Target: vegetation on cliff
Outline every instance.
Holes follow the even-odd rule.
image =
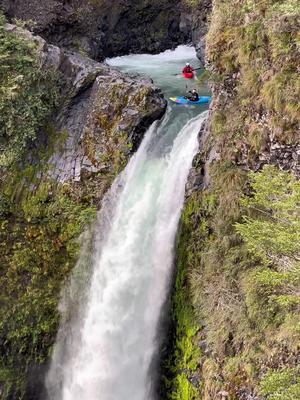
[[[196,167],[200,171],[204,168],[209,186],[189,196],[183,215],[178,248],[178,270],[172,312],[177,325],[173,340],[174,353],[168,363],[169,374],[166,385],[172,400],[215,399],[220,390],[226,390],[231,399],[295,400],[300,397],[299,347],[300,329],[299,311],[300,260],[300,206],[299,163],[300,84],[299,77],[300,43],[300,9],[298,0],[215,0],[208,41],[207,56],[215,93],[211,114],[210,133]],[[26,398],[35,399],[35,394],[28,386],[29,374],[46,364],[57,329],[59,316],[57,311],[60,289],[78,257],[78,237],[96,213],[95,195],[100,181],[103,192],[114,176],[109,172],[78,184],[59,185],[48,178],[38,179],[45,170],[41,156],[33,167],[26,156],[26,150],[37,146],[37,137],[57,103],[59,89],[56,76],[41,70],[35,44],[4,29],[4,18],[0,15],[0,190],[0,237],[2,258],[0,264],[0,397],[5,399]],[[123,167],[128,155],[127,137],[119,137],[121,147],[127,154],[110,152],[117,172]],[[118,30],[114,43],[106,43],[103,51],[112,54],[125,49]],[[150,40],[153,51],[165,46],[163,39],[165,30],[161,30]],[[79,36],[78,48],[94,54],[89,44],[85,50],[85,37]],[[219,156],[209,165],[203,163],[213,151]],[[138,10],[139,20],[147,19],[147,7]],[[101,124],[109,131],[109,119],[98,115]],[[144,49],[137,37],[131,49]],[[275,158],[271,155],[272,145],[280,149]],[[201,0],[188,0],[196,8]],[[76,17],[72,23],[77,30]],[[165,21],[158,17],[160,26]],[[55,37],[56,32],[50,32],[50,37]]]
[[[0,71],[0,167],[7,167],[20,160],[30,143],[33,143],[42,124],[49,115],[56,103],[58,91],[58,84],[54,75],[49,71],[44,71],[40,68],[36,45],[26,37],[21,38],[13,32],[10,32],[5,29],[5,19],[0,12],[0,54],[1,58]]]
[[[67,53],[25,30],[11,25],[5,25],[5,20],[1,15],[0,22],[0,90],[0,244],[1,252],[0,273],[0,399],[39,399],[42,393],[45,373],[57,331],[60,317],[58,307],[61,290],[78,258],[80,237],[94,217],[102,197],[114,178],[125,166],[133,150],[137,148],[148,125],[163,113],[166,104],[161,94],[150,81],[125,76],[91,60],[74,53]],[[71,163],[58,164],[65,153]],[[68,179],[59,179],[59,166]],[[76,181],[73,179],[76,165]]]
[[[300,116],[299,65],[300,55],[299,28],[300,8],[297,1],[287,0],[278,1],[267,0],[263,1],[215,1],[209,34],[207,40],[207,57],[214,88],[214,97],[208,135],[202,153],[197,160],[197,168],[200,176],[203,170],[209,186],[189,196],[182,219],[182,227],[179,239],[179,268],[186,276],[180,297],[186,299],[184,307],[194,306],[190,324],[177,333],[175,348],[180,360],[176,364],[177,377],[171,385],[171,398],[198,399],[216,399],[224,389],[230,399],[295,399],[299,397],[299,332],[300,242],[299,230],[300,210],[299,182],[295,176],[299,176],[299,130]],[[187,340],[194,346],[194,354],[198,353],[197,368],[185,366],[183,361],[188,353],[179,344]],[[187,382],[193,386],[184,396],[180,394]],[[189,333],[192,326],[199,326],[192,339]],[[176,311],[178,326],[182,326],[180,311]],[[178,308],[178,293],[174,296],[175,309]],[[272,155],[273,148],[280,148],[276,156]],[[213,162],[205,164],[205,160],[214,158]]]
[[[77,258],[79,248],[78,237],[95,213],[95,208],[82,204],[78,204],[72,197],[71,187],[67,186],[59,188],[49,182],[44,182],[38,186],[36,190],[23,189],[20,202],[13,196],[15,182],[10,188],[6,188],[7,203],[9,207],[1,219],[0,239],[2,256],[1,261],[0,285],[1,289],[0,326],[0,377],[2,398],[22,398],[28,389],[28,372],[35,366],[42,365],[49,359],[49,353],[57,331],[59,321],[58,304],[61,286],[66,279]],[[37,375],[36,383],[38,391],[39,380]],[[35,184],[31,179],[27,184]]]
[[[0,241],[1,245],[0,280],[0,392],[1,398],[22,398],[27,390],[29,369],[42,364],[48,359],[49,351],[55,337],[59,320],[58,309],[59,291],[76,259],[78,248],[77,238],[94,214],[94,209],[89,205],[78,203],[70,186],[58,187],[53,181],[37,179],[37,173],[42,174],[46,171],[43,156],[34,166],[29,164],[29,159],[26,155],[28,149],[35,145],[39,131],[46,122],[57,102],[59,88],[55,75],[50,71],[41,70],[36,44],[27,38],[4,29],[5,19],[0,15],[0,54],[1,58],[0,75],[0,122],[1,152]]]

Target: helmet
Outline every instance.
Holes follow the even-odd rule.
[[[186,66],[190,66],[190,63],[186,63]]]
[[[192,92],[196,92],[196,91],[195,87],[193,90],[192,88]]]

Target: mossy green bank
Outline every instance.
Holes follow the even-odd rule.
[[[213,5],[210,28],[207,39],[207,58],[214,94],[207,138],[195,163],[199,174],[205,174],[204,185],[188,197],[182,219],[182,226],[178,247],[178,280],[185,276],[184,284],[178,285],[173,304],[176,310],[174,318],[177,323],[177,333],[174,364],[178,374],[170,383],[170,397],[175,398],[210,400],[219,398],[223,390],[231,400],[246,398],[293,400],[299,397],[299,351],[300,335],[299,302],[300,275],[299,264],[300,245],[299,228],[300,212],[299,183],[294,162],[297,158],[296,149],[290,161],[283,161],[288,148],[299,146],[300,101],[299,80],[300,45],[299,41],[300,11],[299,2],[291,0],[235,1],[216,1]],[[186,367],[185,359],[190,350],[182,351],[182,343],[192,343],[192,368]],[[183,324],[182,307],[191,323]],[[282,150],[271,157],[272,145]],[[191,327],[196,327],[194,334],[190,335]]]

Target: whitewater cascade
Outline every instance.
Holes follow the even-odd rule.
[[[84,304],[80,304],[78,315],[65,318],[60,329],[55,347],[52,363],[47,378],[47,398],[53,400],[149,400],[154,399],[152,374],[150,374],[151,365],[159,349],[158,326],[163,306],[168,296],[172,271],[175,236],[184,200],[185,186],[193,158],[198,149],[198,134],[205,117],[205,112],[192,117],[182,126],[174,116],[174,110],[169,108],[163,120],[153,124],[147,132],[140,147],[123,172],[115,181],[105,198],[94,229],[96,233],[92,247],[92,256],[88,255],[91,250],[83,245],[82,255],[76,268],[77,273],[84,263],[85,257],[90,257],[91,275],[84,285]],[[76,297],[71,286],[78,285],[76,274],[72,277],[69,287],[69,297]]]

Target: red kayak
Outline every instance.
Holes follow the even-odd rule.
[[[194,72],[184,72],[183,75],[184,78],[187,79],[193,79],[194,77]]]

